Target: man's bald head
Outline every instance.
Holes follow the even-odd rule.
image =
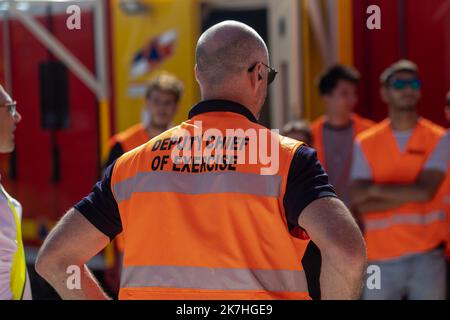
[[[222,85],[226,81],[244,71],[250,67],[252,63],[261,62],[268,63],[268,52],[267,47],[260,35],[252,28],[245,24],[235,21],[225,21],[215,25],[203,33],[198,42],[196,52],[196,62],[199,81],[210,86]]]

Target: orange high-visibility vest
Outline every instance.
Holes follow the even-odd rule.
[[[411,254],[424,252],[434,249],[444,242],[446,237],[446,216],[442,204],[442,192],[438,192],[434,199],[427,203],[408,203],[396,209],[377,212],[371,212],[364,215],[368,256],[368,260],[379,260],[396,258]],[[405,152],[400,152],[388,119],[360,134],[357,138],[371,169],[374,183],[385,184],[411,184],[415,182],[427,160],[435,149],[439,141],[444,135],[443,129],[427,120],[420,118],[406,147]]]
[[[273,133],[240,114],[229,112],[215,111],[198,114],[180,125],[156,137],[146,144],[126,154],[116,161],[112,174],[111,187],[119,208],[125,242],[119,299],[276,299],[309,299],[305,274],[301,262],[307,243],[300,250],[288,230],[283,203],[289,168],[294,154],[302,143]],[[260,169],[265,166],[259,161],[254,164],[219,164],[212,162],[181,164],[172,162],[171,151],[181,145],[189,145],[190,139],[185,139],[187,131],[195,138],[194,128],[198,128],[199,120],[204,132],[209,128],[214,128],[226,137],[226,129],[261,130],[269,142],[271,138],[279,141],[279,170],[272,175],[262,175]],[[207,147],[204,141],[200,147],[203,152]],[[250,148],[251,140],[245,148]]]
[[[143,124],[139,123],[116,135],[110,140],[111,148],[114,144],[119,143],[123,149],[124,153],[128,152],[143,144],[147,143],[151,139],[144,127]],[[123,252],[124,244],[123,236],[120,234],[115,237],[116,246],[118,251]]]
[[[118,142],[121,146],[125,153],[147,142],[152,138],[148,134],[143,125],[143,124],[139,123],[131,127],[124,131],[117,134],[111,138],[110,143],[111,147]]]
[[[323,167],[327,169],[326,161],[325,150],[323,139],[323,129],[326,122],[326,116],[321,116],[311,124],[311,131],[313,136],[313,140],[314,148],[316,149],[318,158]],[[355,136],[373,126],[375,123],[370,120],[353,113],[351,117],[353,123],[354,131],[354,136]]]

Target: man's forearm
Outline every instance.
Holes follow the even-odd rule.
[[[68,274],[66,268],[60,268],[44,275],[44,278],[50,283],[63,300],[109,300],[110,298],[104,292],[99,284],[86,265],[82,266],[73,266],[77,271]]]
[[[432,196],[433,192],[426,187],[419,184],[413,183],[415,184],[403,185],[378,184],[373,185],[370,190],[371,198],[380,199],[391,201],[395,201],[400,202],[403,204],[410,202],[422,202],[429,201]]]
[[[364,214],[370,212],[377,212],[389,210],[398,208],[403,205],[405,205],[403,201],[396,200],[378,199],[374,198],[369,200],[368,200],[356,206],[357,210],[360,214]]]
[[[406,186],[409,188],[402,188],[404,186],[375,184],[375,183],[367,181],[360,181],[353,184],[351,189],[352,199],[352,205],[358,209],[362,213],[373,211],[383,211],[399,207],[405,203],[418,200],[410,200],[418,194],[417,188],[410,186]],[[411,195],[406,193],[411,192]]]

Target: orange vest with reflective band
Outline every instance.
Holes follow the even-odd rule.
[[[116,143],[120,143],[124,152],[128,152],[141,145],[146,143],[151,139],[142,124],[137,124],[116,135],[111,139],[110,144],[112,147]]]
[[[368,256],[369,260],[380,260],[398,258],[410,254],[422,253],[436,248],[446,240],[446,215],[442,207],[442,192],[440,191],[431,202],[423,203],[408,203],[398,208],[379,212],[369,212],[364,215]],[[388,118],[356,137],[359,143],[371,169],[374,183],[383,184],[414,184],[425,164],[444,134],[442,128],[421,117],[414,129],[404,152],[400,151]]]
[[[151,140],[146,144],[126,154],[117,161],[112,172],[111,188],[119,207],[125,244],[119,299],[212,299],[309,299],[305,275],[301,262],[308,241],[304,241],[302,251],[289,232],[284,212],[283,201],[290,164],[296,150],[302,143],[273,133],[238,113],[215,111],[195,115],[191,119]],[[204,133],[209,128],[215,128],[217,136],[226,136],[225,129],[261,130],[270,143],[271,138],[279,142],[279,170],[271,175],[262,175],[260,170],[263,166],[259,160],[253,164],[220,164],[208,161],[207,152],[203,162],[195,164],[172,162],[171,152],[176,148],[189,145],[188,132],[196,142],[195,130],[201,124]],[[251,142],[246,145],[242,139],[240,144],[247,152]],[[207,145],[204,141],[199,149],[204,152]]]
[[[314,148],[316,149],[318,158],[320,162],[326,170],[326,162],[325,149],[323,139],[323,128],[326,121],[326,116],[321,116],[315,121],[311,125],[311,131],[313,136],[313,140]],[[375,124],[375,123],[370,120],[353,113],[351,117],[353,123],[354,131],[354,136],[355,136],[364,131],[368,129]]]
[[[148,134],[143,125],[141,123],[135,125],[120,133],[119,133],[112,138],[110,142],[111,147],[116,143],[120,143],[124,153],[128,152],[143,144],[147,143],[151,139]],[[124,245],[123,238],[121,234],[116,236],[115,240],[117,248],[120,252],[123,252]]]

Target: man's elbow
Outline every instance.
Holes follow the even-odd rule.
[[[52,260],[49,256],[45,251],[46,250],[41,250],[38,255],[35,262],[35,269],[38,274],[46,280],[47,276],[51,265],[52,267]]]
[[[344,239],[339,243],[335,243],[332,250],[334,257],[333,261],[340,261],[343,272],[347,274],[348,276],[356,279],[360,278],[364,271],[367,263],[367,254],[365,242],[363,236],[359,230],[355,230],[353,237],[348,237]]]
[[[354,249],[348,250],[346,250],[345,254],[345,258],[347,259],[349,266],[351,269],[357,272],[363,272],[367,264],[367,252],[365,243],[362,237],[357,245],[358,246],[354,246]]]
[[[340,253],[343,259],[347,261],[348,267],[352,270],[359,270],[364,269],[367,262],[367,258],[365,241],[362,236],[355,237],[353,240],[349,240],[347,244],[341,246]]]
[[[59,258],[57,254],[43,247],[40,251],[35,262],[35,270],[40,276],[48,281],[52,276],[57,274],[64,270],[64,265],[63,261]]]

